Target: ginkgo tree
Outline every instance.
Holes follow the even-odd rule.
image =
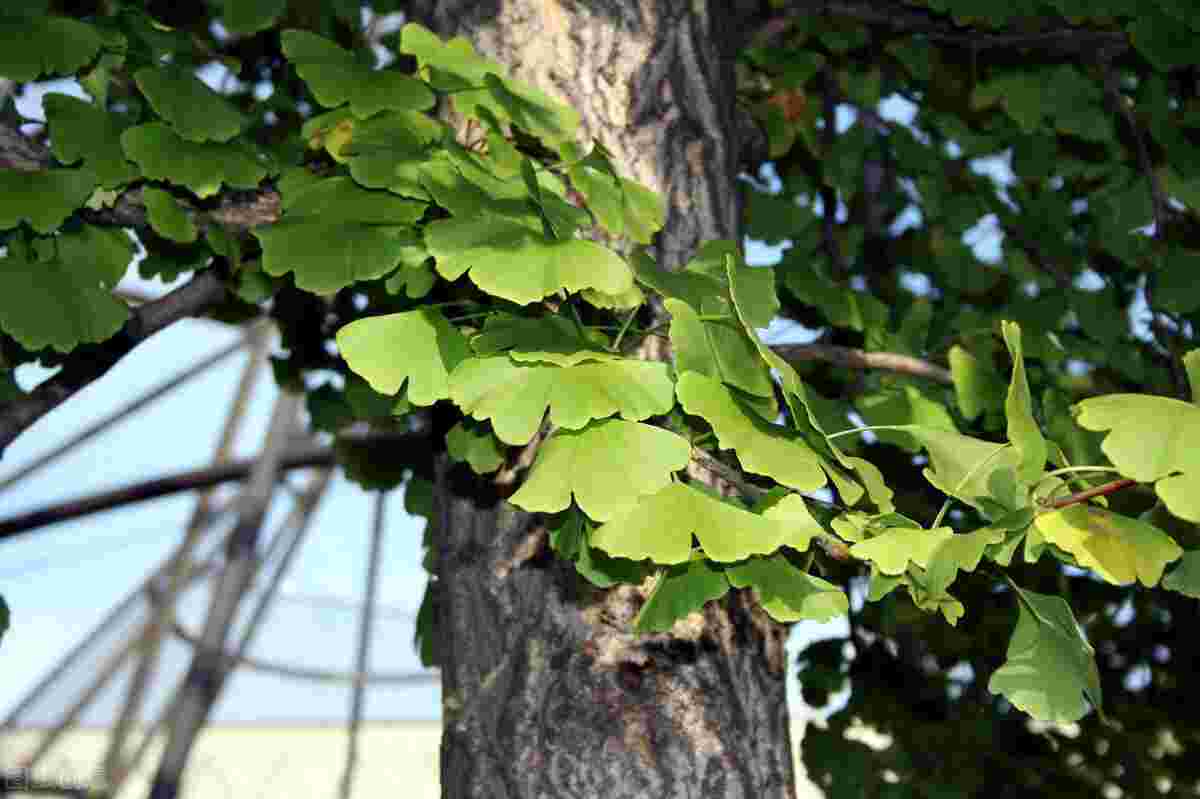
[[[1196,316],[1197,76],[1172,26],[1200,27],[1189,8],[1082,4],[933,2],[872,12],[868,4],[768,4],[746,17],[761,25],[737,50],[740,100],[751,109],[767,148],[742,166],[775,165],[744,182],[746,234],[785,246],[777,267],[749,266],[733,230],[684,248],[666,246],[689,215],[674,185],[636,179],[588,116],[484,54],[467,37],[445,38],[412,21],[380,40],[355,3],[227,2],[171,23],[132,4],[106,3],[77,19],[44,8],[6,9],[0,17],[0,76],[16,84],[74,75],[90,99],[47,94],[44,140],[24,134],[7,108],[0,192],[1,446],[175,318],[214,311],[227,320],[272,316],[283,336],[275,377],[287,391],[306,393],[313,428],[336,433],[357,418],[423,433],[420,445],[339,448],[347,473],[372,488],[404,482],[414,509],[430,516],[427,546],[437,566],[418,634],[427,657],[450,670],[455,637],[456,606],[492,589],[451,568],[447,540],[495,522],[533,543],[488,567],[496,580],[544,554],[573,576],[591,666],[624,676],[631,696],[675,640],[697,642],[697,625],[714,624],[714,649],[785,624],[891,612],[877,634],[895,634],[900,602],[953,629],[1001,605],[1008,623],[980,701],[1048,723],[1075,722],[1106,704],[1089,630],[1054,586],[1071,579],[1200,595],[1200,350],[1194,348]],[[616,699],[595,689],[638,769],[711,788],[715,778],[662,765],[645,698]],[[448,735],[506,730],[486,675],[474,685],[447,684]],[[112,290],[141,250],[143,275],[196,274],[162,300],[134,308]],[[247,81],[261,68],[276,82],[271,96],[213,91],[195,71],[213,59]],[[1006,234],[1002,261],[987,264],[961,240],[987,214]],[[846,669],[818,648],[803,659],[805,692],[842,684]],[[773,344],[766,329],[783,317],[825,330],[827,342]],[[663,701],[702,757],[732,746],[729,729],[701,735]],[[28,393],[15,384],[14,368],[38,360],[64,369]],[[566,654],[527,654],[520,674],[577,668]],[[843,791],[826,743],[813,744],[810,772]],[[753,599],[741,632],[723,632],[712,615]],[[527,643],[508,617],[492,656],[502,661]],[[1015,181],[971,171],[975,159],[1003,154]],[[887,95],[918,109],[907,125],[880,116]],[[449,736],[442,779],[474,760]],[[743,784],[750,796],[783,789],[768,768]],[[522,764],[488,762],[464,796]],[[1153,321],[1133,331],[1122,312],[1139,297]],[[625,619],[594,621],[617,606],[596,597],[624,597],[637,611]],[[415,6],[413,15],[444,31],[451,11]],[[570,752],[542,743],[536,755],[570,771]],[[1048,56],[1044,66],[1013,58],[1002,46]],[[711,23],[730,11],[686,11]]]

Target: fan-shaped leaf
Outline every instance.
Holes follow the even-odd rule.
[[[731,585],[738,588],[753,587],[758,593],[763,607],[775,620],[786,623],[807,620],[823,622],[845,615],[849,608],[848,598],[840,588],[820,578],[809,574],[794,566],[784,556],[777,555],[767,558],[752,558],[745,562],[728,568],[726,574]]]
[[[19,82],[31,81],[43,75],[63,75],[73,73],[95,58],[104,42],[100,32],[93,26],[73,19],[39,14],[23,15],[19,13],[9,16],[16,8],[11,7],[0,14],[0,76]]]
[[[466,339],[434,308],[359,319],[341,328],[336,335],[337,346],[351,368],[365,379],[378,393],[395,395],[407,381],[407,396],[413,404],[424,406],[449,397],[449,374],[469,353]]]
[[[138,176],[138,169],[126,159],[119,140],[121,132],[112,115],[84,100],[63,94],[48,94],[43,98],[44,109],[51,133],[51,146],[55,156],[66,165],[82,159],[86,169],[93,173],[100,187],[112,188],[131,181]]]
[[[1114,513],[1094,505],[1078,504],[1038,515],[1033,523],[1046,541],[1074,556],[1080,566],[1091,569],[1109,582],[1120,585],[1139,580],[1145,585],[1152,586],[1158,583],[1167,564],[1179,558],[1183,551],[1165,532],[1143,521]]]
[[[741,406],[729,390],[719,381],[694,372],[684,372],[678,378],[676,392],[680,402],[687,412],[704,418],[713,428],[721,448],[735,450],[742,465],[746,470],[772,478],[781,484],[802,491],[813,491],[824,486],[826,479],[819,456],[799,437],[783,428],[768,423]]]
[[[497,436],[509,445],[522,445],[529,441],[536,432],[548,407],[552,424],[572,429],[582,428],[589,421],[619,413],[623,418],[636,421],[668,412],[673,404],[673,387],[665,364],[625,359],[602,362],[588,362],[568,367],[539,364],[517,364],[505,356],[469,359],[456,368],[450,379],[451,398],[467,413],[478,419],[491,419]]]
[[[1026,376],[1022,349],[1020,328],[1016,323],[1005,321],[1002,325],[1003,336],[1014,362],[1012,376],[1005,403],[1005,411],[1008,422],[1007,435],[1020,456],[1017,471],[1018,479],[1027,484],[1035,483],[1044,471],[1048,451],[1046,442],[1033,415],[1032,400]]]
[[[266,158],[258,157],[236,143],[224,144],[185,141],[167,126],[160,123],[151,123],[129,129],[121,135],[121,144],[127,157],[137,163],[145,177],[156,180],[162,180],[186,187],[202,198],[216,194],[224,184],[234,188],[256,188],[270,170]]]
[[[1162,581],[1163,587],[1183,594],[1193,598],[1200,599],[1200,550],[1192,550],[1184,553],[1178,565],[1167,574]]]
[[[143,201],[146,205],[148,218],[151,226],[159,235],[177,242],[188,243],[196,240],[198,232],[190,217],[168,192],[148,186],[143,191]]]
[[[27,222],[38,233],[49,233],[55,230],[70,214],[83,205],[96,185],[95,175],[88,169],[52,169],[38,172],[24,172],[16,170],[0,170],[0,230],[16,227],[22,222]]]
[[[1164,397],[1135,394],[1113,394],[1084,400],[1075,406],[1079,425],[1090,430],[1111,431],[1101,445],[1103,451],[1124,476],[1143,482],[1155,482],[1156,491],[1172,514],[1189,521],[1200,522],[1200,491],[1195,490],[1200,483],[1200,405]]]
[[[685,563],[691,556],[693,534],[698,538],[706,556],[714,561],[733,562],[757,554],[768,554],[782,545],[798,544],[805,549],[811,536],[802,536],[803,542],[796,540],[796,531],[785,519],[772,517],[771,513],[760,515],[741,510],[688,485],[677,483],[643,499],[596,530],[591,543],[613,555],[638,560],[648,557],[659,564]]]
[[[85,226],[79,231],[36,241],[30,249],[10,245],[8,255],[0,261],[0,327],[30,351],[50,347],[67,353],[80,343],[103,341],[117,332],[128,318],[128,308],[109,293],[124,274],[133,254],[132,242],[123,232]]]
[[[720,598],[728,592],[730,585],[724,573],[702,558],[671,567],[658,578],[649,596],[636,617],[633,630],[638,633],[669,632],[677,620],[685,618],[693,612],[701,610],[707,602]]]
[[[365,118],[384,110],[424,111],[433,107],[436,98],[424,83],[400,72],[388,70],[375,70],[355,58],[353,54],[325,38],[300,30],[286,30],[281,36],[284,53],[320,104],[328,108],[348,103],[356,117]]]
[[[693,307],[678,299],[667,299],[664,305],[672,317],[670,336],[676,359],[676,370],[681,373],[689,371],[717,379],[753,395],[767,397],[774,397],[774,387],[766,367],[758,356],[755,344],[735,321],[720,321],[702,320]]]
[[[155,111],[182,139],[192,142],[224,142],[238,135],[246,123],[246,118],[227,101],[192,74],[173,67],[145,67],[133,75],[137,85]]]
[[[471,469],[478,474],[486,474],[496,471],[504,462],[504,448],[489,429],[484,425],[462,421],[451,428],[446,437],[447,453],[455,460],[467,462]]]
[[[547,362],[562,366],[571,366],[590,360],[619,360],[619,357],[598,348],[595,342],[583,339],[576,325],[561,316],[554,315],[532,318],[500,313],[488,317],[480,334],[471,339],[472,350],[478,355],[487,356],[508,352],[513,359],[519,362]]]
[[[224,0],[224,14],[222,20],[226,28],[231,32],[244,35],[256,33],[261,30],[271,27],[287,9],[287,0]]]
[[[1003,695],[1015,706],[1041,721],[1060,723],[1076,721],[1088,711],[1088,702],[1099,710],[1102,702],[1102,692],[1092,647],[1084,637],[1068,605],[1063,599],[1023,590],[1014,586],[1019,604],[1019,618],[1009,646],[1005,664],[993,674],[988,684],[989,691]]]
[[[669,431],[643,424],[617,419],[608,419],[593,423],[580,430],[559,430],[541,448],[529,477],[519,491],[511,497],[511,502],[529,511],[557,512],[569,507],[573,496],[578,506],[594,520],[606,521],[636,503],[642,495],[655,493],[670,482],[671,473],[684,468],[690,459],[690,446],[685,439]]]
[[[426,228],[426,245],[437,260],[437,271],[448,280],[455,280],[466,272],[478,287],[491,295],[522,304],[534,302],[563,289],[572,292],[593,288],[607,294],[621,294],[633,287],[632,274],[627,264],[614,252],[594,242],[576,239],[550,241],[520,224],[495,217],[471,218],[463,217],[434,222]]]

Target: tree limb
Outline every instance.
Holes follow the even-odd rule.
[[[949,385],[953,383],[950,370],[919,358],[891,352],[870,352],[855,348],[817,344],[783,344],[770,347],[773,351],[790,363],[809,361],[825,361],[847,368],[885,370],[922,378]]]
[[[877,0],[794,0],[760,28],[753,40],[763,42],[775,39],[790,28],[794,19],[807,16],[833,16],[887,28],[896,33],[918,34],[937,42],[966,47],[976,51],[995,49],[1034,49],[1047,54],[1064,56],[1103,51],[1111,55],[1118,55],[1129,48],[1129,40],[1124,32],[1092,29],[1068,25],[1015,34],[999,34],[984,28],[957,25],[950,17],[900,2],[881,2]]]
[[[141,306],[131,312],[131,318],[117,335],[98,345],[77,348],[67,359],[60,372],[40,384],[31,392],[0,406],[0,452],[33,423],[103,375],[138,345],[171,324],[184,318],[197,315],[226,299],[227,291],[223,279],[212,269],[197,274],[192,280],[159,299]]]

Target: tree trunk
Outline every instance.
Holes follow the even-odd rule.
[[[784,628],[771,621],[739,591],[676,627],[674,635],[634,636],[629,630],[645,595],[637,586],[599,592],[578,579],[572,566],[555,558],[539,520],[504,502],[495,488],[442,461],[435,490],[434,538],[434,618],[443,683],[444,728],[441,771],[444,798],[527,799],[534,797],[742,797],[749,799],[795,797],[785,690]],[[739,237],[738,143],[733,64],[738,4],[730,0],[463,0],[421,1],[413,17],[443,36],[463,35],[516,76],[569,103],[582,115],[585,138],[602,140],[623,173],[661,192],[669,206],[666,228],[656,240],[657,260],[668,269],[682,265],[703,240]]]

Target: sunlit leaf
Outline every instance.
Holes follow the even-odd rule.
[[[562,366],[571,366],[590,360],[620,360],[618,356],[599,348],[595,342],[584,339],[575,324],[561,316],[526,317],[497,313],[487,319],[481,332],[470,340],[472,349],[478,356],[488,356],[506,352],[517,362],[547,362]]]
[[[721,598],[728,592],[730,585],[724,573],[702,558],[670,567],[657,580],[653,589],[635,619],[634,631],[639,633],[666,632],[672,628],[676,621],[702,609],[707,602]]]
[[[652,495],[643,498],[635,505],[596,530],[592,539],[592,544],[613,555],[638,560],[648,557],[656,563],[671,564],[687,562],[691,555],[693,535],[697,537],[706,556],[714,561],[733,562],[757,554],[767,554],[795,540],[795,530],[786,521],[748,512],[721,501],[689,485],[675,483]],[[808,547],[806,536],[801,546]]]
[[[1038,515],[1033,523],[1046,541],[1073,555],[1081,566],[1091,569],[1111,583],[1123,585],[1139,580],[1145,585],[1152,586],[1158,583],[1167,564],[1179,558],[1183,551],[1166,533],[1151,524],[1088,504],[1078,504]]]
[[[739,404],[732,393],[718,380],[690,371],[680,374],[675,391],[685,411],[703,418],[712,426],[721,448],[735,450],[740,463],[748,471],[770,477],[783,485],[802,491],[813,491],[826,485],[826,477],[817,454],[800,438],[785,428],[769,424]]]
[[[1014,586],[1019,608],[1019,618],[1009,646],[1005,664],[991,675],[988,685],[989,691],[1001,694],[1015,706],[1038,720],[1055,723],[1074,722],[1087,713],[1089,705],[1100,709],[1102,702],[1102,692],[1093,649],[1083,635],[1068,605],[1062,598],[1026,591]]]
[[[754,396],[774,397],[774,387],[765,365],[758,356],[754,343],[735,322],[701,320],[700,315],[689,305],[678,299],[667,299],[663,305],[672,316],[670,335],[676,359],[676,370],[681,373],[688,371],[720,380]]]
[[[855,406],[868,425],[906,425],[911,424],[943,430],[958,432],[953,420],[944,404],[930,399],[915,386],[907,385],[861,396],[855,400]],[[918,451],[922,445],[906,433],[882,429],[874,432],[880,441],[897,445],[911,452]]]
[[[594,213],[599,224],[610,234],[618,237],[625,236],[636,243],[650,244],[654,233],[661,229],[665,219],[665,207],[659,195],[636,182],[618,177],[614,174],[585,162],[569,169],[568,174],[572,184],[584,197],[590,210]]]
[[[581,428],[590,421],[617,413],[626,419],[635,421],[666,413],[674,405],[673,388],[666,364],[633,360],[591,361],[567,367],[544,364],[519,364],[504,356],[468,359],[455,369],[450,380],[450,396],[462,410],[478,419],[491,419],[497,436],[509,445],[524,445],[534,436],[548,408],[553,425],[574,429]]]
[[[1017,467],[1017,478],[1030,485],[1037,480],[1044,470],[1047,457],[1047,445],[1033,414],[1032,400],[1025,371],[1020,328],[1017,324],[1005,321],[1002,325],[1003,337],[1014,362],[1012,376],[1005,403],[1005,411],[1008,422],[1008,436],[1014,448],[1020,455],[1020,461]]]
[[[1076,405],[1077,422],[1087,430],[1110,431],[1102,444],[1103,451],[1124,476],[1142,482],[1155,482],[1155,489],[1171,513],[1187,521],[1200,522],[1200,491],[1195,490],[1200,483],[1200,405],[1165,397],[1135,394],[1113,394],[1084,400]]]
[[[450,396],[449,375],[470,353],[465,338],[434,308],[359,319],[341,328],[336,335],[338,349],[352,369],[364,378],[378,393],[394,395],[407,383],[406,395],[413,404],[425,406]]]
[[[203,198],[217,193],[223,184],[233,188],[254,189],[269,172],[268,163],[236,143],[225,144],[185,141],[167,126],[160,123],[150,123],[129,129],[121,135],[122,148],[129,159],[137,163],[145,177],[184,186]]]
[[[554,513],[566,509],[573,497],[578,506],[594,520],[607,521],[636,503],[640,496],[654,493],[667,486],[672,473],[686,467],[690,457],[690,446],[684,438],[663,429],[619,419],[606,419],[589,425],[580,430],[558,430],[540,449],[533,467],[525,483],[511,498],[512,503],[530,511]]]
[[[743,563],[727,568],[726,573],[730,583],[737,588],[753,587],[758,593],[763,607],[776,621],[788,623],[805,620],[824,622],[843,616],[848,612],[849,604],[846,594],[835,585],[805,572],[794,566],[784,556],[777,555],[766,558],[752,558]]]
[[[281,37],[284,53],[322,106],[330,108],[349,103],[352,112],[359,118],[369,117],[383,110],[424,111],[433,107],[435,96],[424,83],[400,72],[392,70],[376,70],[357,60],[353,54],[329,40],[306,31],[286,29]]]
[[[629,267],[616,253],[594,242],[579,239],[549,240],[522,225],[495,217],[447,219],[433,223],[426,228],[425,239],[429,251],[437,260],[437,271],[448,280],[455,280],[467,271],[472,281],[488,294],[522,304],[532,303],[564,289],[570,293],[590,288],[609,294],[620,294],[632,288],[633,280]]]

